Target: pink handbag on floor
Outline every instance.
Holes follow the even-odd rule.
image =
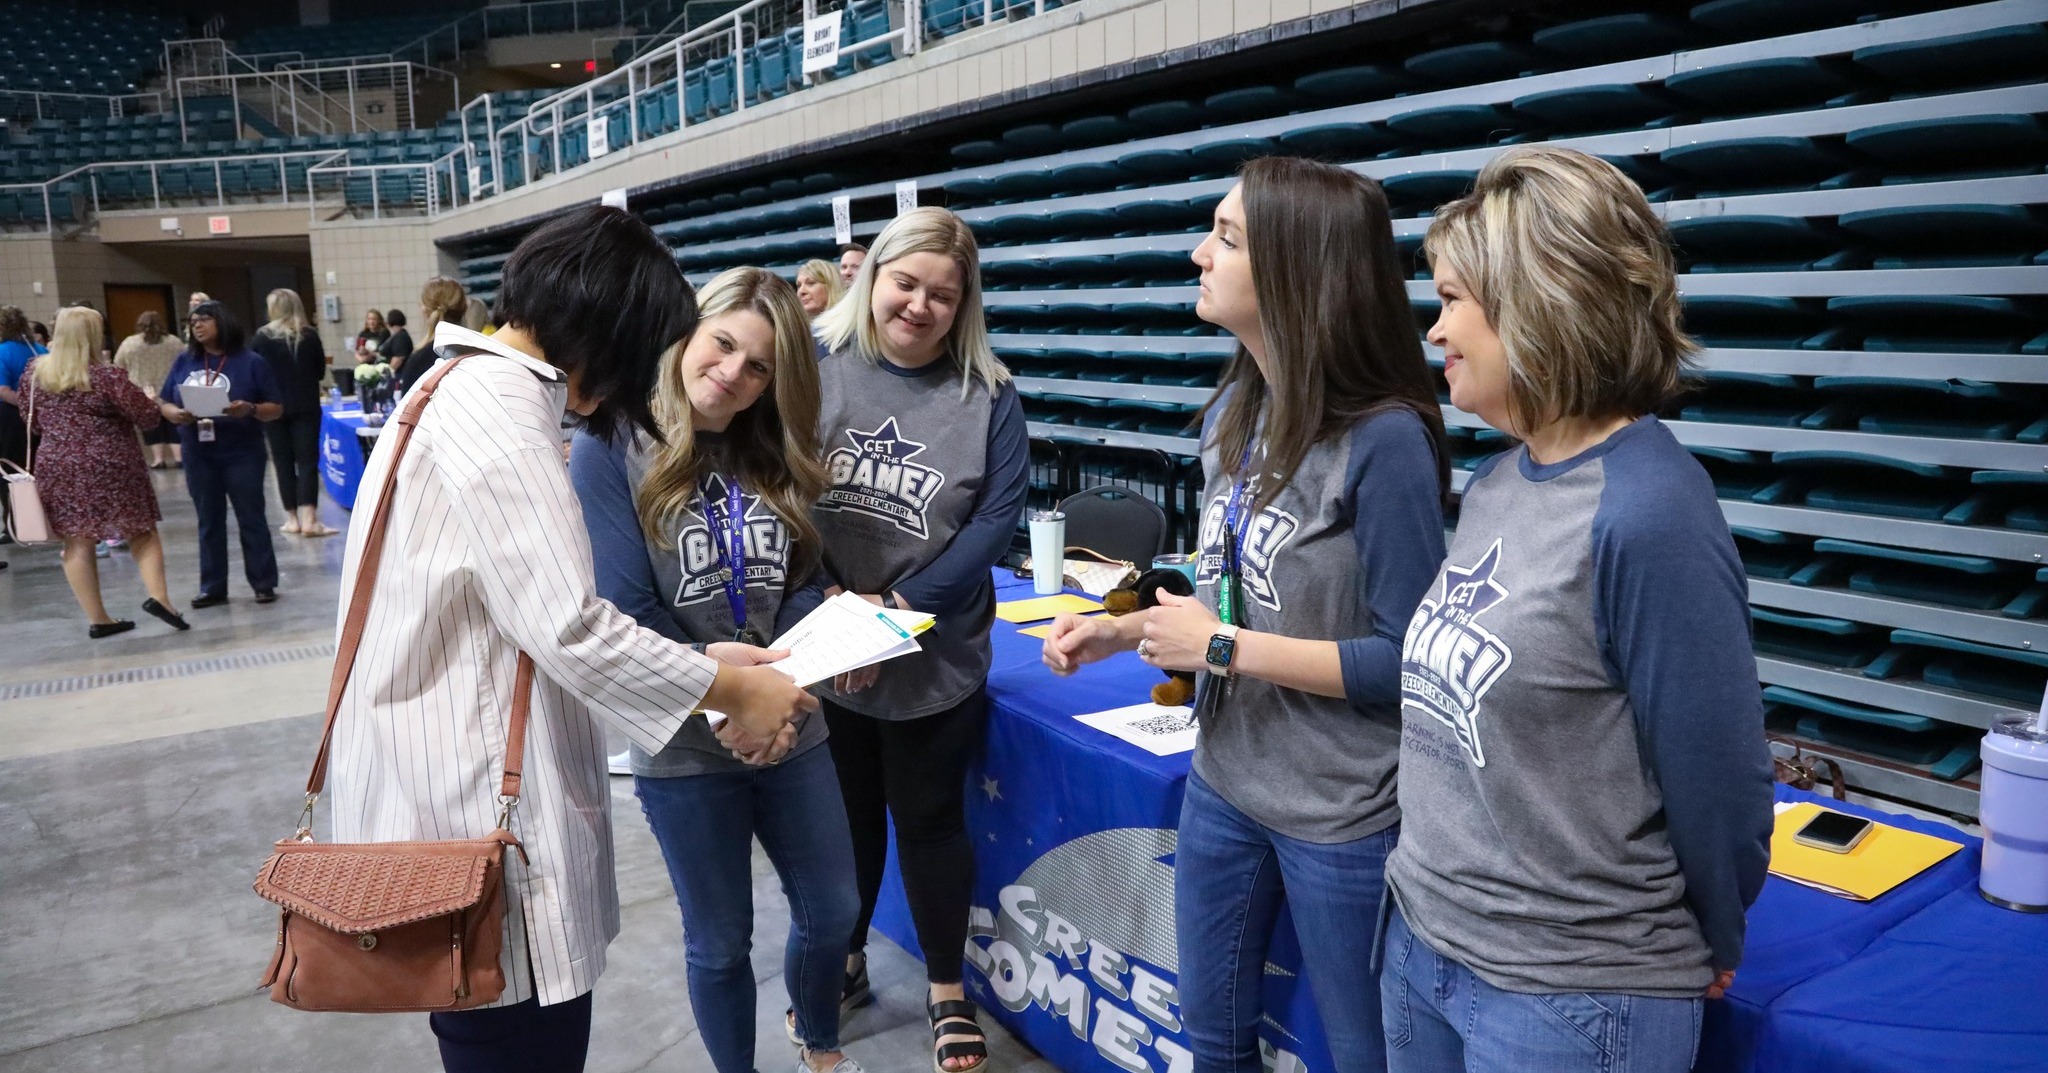
[[[29,430],[27,451],[28,467],[17,465],[10,460],[0,459],[0,479],[5,479],[10,511],[8,532],[17,543],[28,545],[51,542],[52,538],[47,518],[32,471],[33,459],[33,418],[34,390],[31,383],[24,425]]]

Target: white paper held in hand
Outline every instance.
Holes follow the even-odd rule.
[[[808,687],[849,671],[859,669],[922,650],[914,637],[936,618],[927,613],[884,609],[846,592],[827,600],[766,648],[790,651],[789,657],[767,665],[791,677],[798,687]],[[727,718],[723,713],[705,712],[712,729],[718,728]]]
[[[230,402],[228,386],[224,385],[210,385],[195,383],[188,383],[180,386],[180,397],[184,407],[192,416],[200,418],[216,418],[224,415]]]

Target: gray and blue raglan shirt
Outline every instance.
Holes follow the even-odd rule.
[[[1741,563],[1705,472],[1658,420],[1646,416],[1569,461],[1539,465],[1523,446],[1483,462],[1466,487],[1450,555],[1407,627],[1402,656],[1401,839],[1387,866],[1391,892],[1415,936],[1499,988],[1526,993],[1600,992],[1690,998],[1741,961],[1747,908],[1763,885],[1773,818],[1773,790]]]
[[[1399,660],[1401,631],[1443,557],[1442,497],[1435,454],[1427,428],[1412,410],[1380,411],[1312,446],[1293,475],[1261,510],[1251,511],[1264,475],[1247,482],[1241,509],[1243,609],[1236,622],[1243,629],[1337,643],[1346,696],[1324,697],[1242,676],[1209,704],[1222,679],[1204,673],[1197,710],[1204,714],[1192,766],[1202,780],[1251,819],[1287,837],[1324,844],[1353,841],[1397,823],[1396,766],[1400,743]],[[1220,399],[1202,433],[1205,484],[1196,595],[1212,611],[1217,610],[1227,503],[1234,485],[1213,441],[1213,417],[1223,409]],[[1255,453],[1251,468],[1257,475],[1264,456]]]
[[[570,472],[591,541],[597,593],[647,628],[681,643],[714,643],[734,638],[735,620],[724,582],[725,568],[717,549],[727,524],[729,465],[723,436],[698,432],[695,445],[702,462],[701,494],[667,523],[668,547],[646,541],[635,503],[651,457],[644,434],[612,444],[580,431],[573,436]],[[757,625],[772,640],[820,601],[818,577],[792,578],[792,531],[759,495],[741,485],[744,601],[749,625]],[[666,748],[652,755],[634,745],[630,760],[636,776],[669,777],[752,770],[720,743],[703,717],[692,717]],[[803,720],[790,755],[795,756],[826,741],[826,720],[813,715]]]
[[[831,483],[812,513],[823,537],[824,571],[831,582],[860,595],[900,594],[911,609],[938,615],[933,628],[918,638],[922,651],[882,664],[876,684],[862,692],[840,695],[823,686],[821,694],[846,709],[884,720],[910,720],[947,710],[984,686],[992,657],[989,635],[996,611],[990,570],[1007,551],[1021,518],[1029,477],[1029,433],[1014,386],[1005,380],[994,392],[978,379],[968,383],[963,397],[962,372],[951,357],[913,371],[852,352],[839,352],[820,360],[820,436]]]

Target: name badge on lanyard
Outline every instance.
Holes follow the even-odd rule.
[[[745,577],[744,502],[743,491],[736,477],[728,477],[725,482],[727,492],[724,516],[716,526],[713,538],[721,569],[721,583],[727,598],[735,628],[732,640],[749,645],[766,646],[767,636],[758,625],[749,622],[745,596]],[[708,522],[712,512],[707,502],[705,511]]]
[[[216,441],[216,429],[213,419],[201,419],[197,425],[197,441],[203,443],[210,443]]]

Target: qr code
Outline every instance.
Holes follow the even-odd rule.
[[[1153,736],[1169,736],[1187,731],[1189,724],[1187,716],[1175,713],[1154,715],[1130,724],[1131,729],[1141,733]]]

